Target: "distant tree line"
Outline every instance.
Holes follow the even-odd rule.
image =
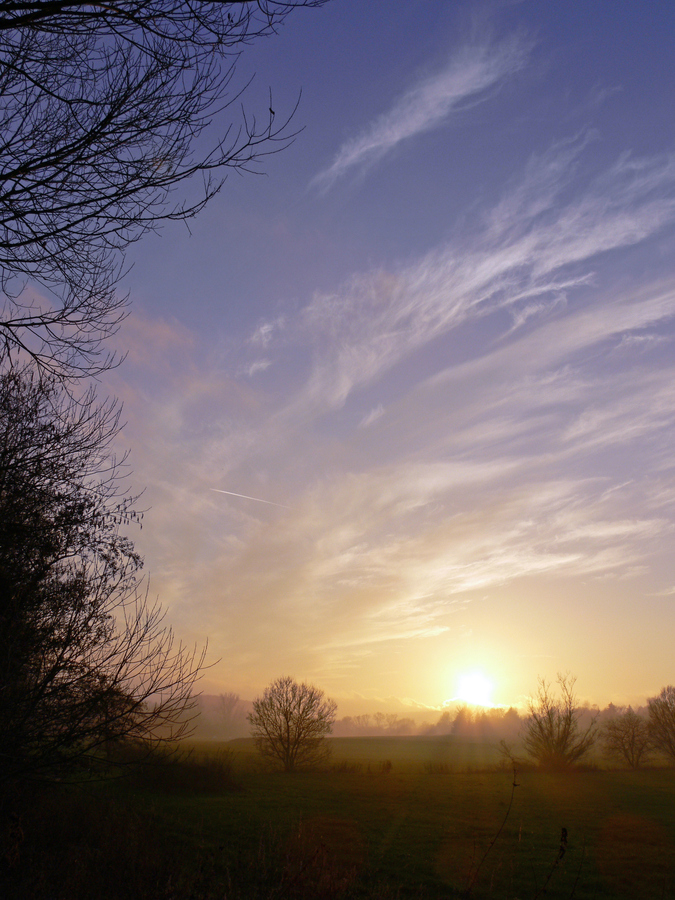
[[[242,736],[245,721],[250,726],[258,748],[269,761],[281,763],[287,771],[326,760],[330,749],[325,740],[326,736],[353,737],[440,736],[464,740],[499,743],[505,756],[515,765],[533,765],[561,771],[594,759],[590,752],[600,753],[608,760],[636,769],[659,758],[675,763],[675,687],[667,686],[642,708],[620,707],[610,704],[604,710],[579,703],[575,693],[576,678],[568,674],[559,674],[554,685],[540,677],[537,691],[529,701],[526,713],[522,714],[515,708],[484,708],[465,705],[442,711],[436,723],[416,724],[412,718],[381,712],[335,718],[336,704],[313,685],[298,684],[291,678],[276,679],[253,703],[242,701],[238,694],[228,693],[200,700],[201,721],[196,724],[199,735],[223,739],[232,736]]]
[[[409,735],[417,733],[417,726],[413,718],[401,717],[394,713],[377,712],[373,714],[365,714],[344,717],[335,723],[333,733],[337,736],[347,736]]]
[[[442,713],[436,725],[425,727],[422,733],[431,734],[443,734],[485,741],[494,740],[498,738],[515,737],[519,733],[522,722],[517,710],[512,707],[507,709],[471,707],[467,705],[461,705],[452,716],[448,709]]]

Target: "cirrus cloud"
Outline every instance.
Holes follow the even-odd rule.
[[[438,127],[449,119],[451,114],[473,104],[488,99],[489,91],[524,67],[531,49],[523,40],[511,39],[496,45],[482,44],[462,47],[453,54],[448,63],[440,72],[409,89],[396,101],[390,110],[382,114],[359,136],[343,145],[330,165],[315,176],[310,185],[325,191],[350,170],[372,164],[390,152],[402,142]]]

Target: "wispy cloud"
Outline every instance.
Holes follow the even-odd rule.
[[[135,445],[132,461],[147,487],[153,527],[142,532],[141,545],[155,565],[153,580],[177,625],[210,634],[223,658],[221,673],[255,672],[261,680],[286,670],[290,646],[296,672],[341,672],[374,664],[394,641],[410,647],[446,634],[476,597],[512,596],[542,578],[579,587],[590,580],[629,581],[656,554],[669,552],[675,515],[670,439],[675,428],[675,370],[663,343],[673,337],[675,285],[672,277],[628,285],[611,277],[618,254],[675,223],[675,169],[670,159],[632,160],[624,156],[600,176],[580,179],[577,163],[587,141],[583,137],[530,160],[523,178],[458,237],[406,266],[355,275],[332,294],[317,294],[300,313],[259,325],[253,339],[241,341],[229,375],[204,356],[198,359],[182,335],[160,334],[162,389],[141,415],[137,396],[128,402]],[[210,491],[214,484],[269,503],[250,503]],[[262,350],[270,366],[248,381]],[[490,338],[472,331],[480,320]]]
[[[490,90],[515,73],[526,64],[531,48],[523,40],[511,39],[495,45],[482,44],[463,47],[455,52],[443,70],[413,87],[397,100],[390,110],[380,116],[358,137],[348,142],[340,149],[331,165],[317,175],[311,185],[323,190],[329,189],[334,182],[350,170],[372,164],[383,157],[404,141],[440,126],[454,113],[469,104],[485,100]]]
[[[668,156],[644,160],[622,157],[602,175],[575,183],[576,191],[569,190],[579,157],[588,142],[585,135],[531,159],[523,179],[467,233],[405,267],[356,275],[334,293],[316,295],[293,326],[305,345],[314,346],[314,366],[301,391],[297,394],[294,407],[340,408],[354,389],[371,383],[421,347],[469,323],[504,309],[510,313],[513,327],[504,337],[532,325],[533,320],[548,315],[569,296],[593,284],[593,267],[602,254],[639,244],[675,221],[675,158]],[[631,316],[630,308],[624,307],[621,315]]]
[[[360,422],[360,427],[367,427],[377,420],[383,416],[385,412],[384,408],[382,404],[378,404],[377,407],[373,408]]]
[[[272,364],[271,360],[263,358],[257,359],[242,368],[241,373],[250,378],[254,377],[257,373],[266,371]]]

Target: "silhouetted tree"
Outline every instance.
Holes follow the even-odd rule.
[[[450,710],[445,709],[442,713],[437,723],[431,730],[433,733],[442,734],[450,734],[452,730],[453,722]]]
[[[525,723],[524,746],[528,754],[541,766],[551,768],[566,768],[582,759],[589,751],[594,744],[597,736],[596,717],[592,717],[590,724],[584,729],[579,722],[583,711],[578,707],[574,690],[576,679],[568,674],[558,674],[556,683],[559,689],[559,696],[554,695],[550,684],[540,677],[537,695],[528,702],[529,717]]]
[[[220,724],[222,731],[228,738],[236,736],[246,728],[246,709],[238,693],[228,692],[219,696],[219,704]]]
[[[354,717],[354,725],[357,731],[364,733],[375,729],[375,726],[371,723],[371,714],[361,714]]]
[[[466,704],[459,707],[455,715],[452,726],[452,735],[459,736],[467,737],[472,733],[474,722],[474,716],[472,711]]]
[[[377,713],[373,716],[367,715],[347,716],[337,720],[334,724],[333,733],[343,736],[366,735],[406,735],[414,733],[417,729],[413,719],[407,717],[401,718],[395,713]]]
[[[163,220],[188,220],[220,189],[226,171],[257,171],[256,162],[291,141],[288,116],[276,115],[270,100],[262,117],[247,115],[238,105],[243,88],[233,85],[238,54],[254,40],[273,33],[294,8],[318,6],[327,0],[268,0],[223,2],[200,0],[111,0],[103,4],[79,0],[0,1],[0,286],[5,297],[0,319],[0,344],[5,354],[24,360],[27,354],[45,370],[67,376],[97,373],[112,363],[101,346],[125,316],[125,299],[114,290],[123,269],[125,248]],[[183,199],[172,200],[172,191],[184,187]],[[49,294],[44,297],[30,282],[38,282]],[[199,186],[186,184],[200,174]]]
[[[655,747],[675,761],[675,687],[670,685],[663,688],[659,695],[648,700],[649,732]]]
[[[52,775],[88,756],[89,761],[116,741],[130,739],[152,744],[177,738],[188,729],[193,687],[204,658],[176,643],[159,607],[150,600],[139,579],[142,561],[120,529],[136,518],[132,498],[123,495],[119,464],[109,450],[119,428],[119,411],[114,404],[99,404],[92,391],[76,400],[55,383],[13,370],[0,376],[0,780]]]
[[[509,709],[504,712],[500,726],[500,730],[509,737],[515,737],[519,732],[521,728],[521,719],[517,710],[513,707],[509,707]]]
[[[414,733],[416,729],[415,721],[409,717],[400,717],[396,714],[392,714],[388,716],[387,729],[387,734],[392,735],[409,735]]]
[[[383,733],[386,730],[388,718],[387,714],[381,711],[379,711],[373,714],[372,718],[374,729],[377,732]]]
[[[602,739],[605,751],[608,755],[621,758],[632,768],[637,769],[647,758],[651,749],[651,743],[648,722],[642,717],[636,714],[630,706],[624,711],[615,709],[615,715],[603,724]]]
[[[290,677],[282,677],[269,684],[262,696],[253,700],[253,712],[248,716],[257,748],[265,758],[283,763],[284,771],[291,772],[302,766],[316,765],[328,757],[330,749],[325,740],[326,735],[330,734],[334,723],[337,705],[333,700],[325,698],[323,691],[305,683],[299,684]]]

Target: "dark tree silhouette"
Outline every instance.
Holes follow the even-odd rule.
[[[16,0],[0,3],[0,284],[5,300],[0,317],[0,343],[6,356],[23,359],[28,355],[44,369],[66,377],[100,372],[114,362],[101,346],[125,317],[125,300],[114,289],[124,269],[124,249],[163,220],[189,220],[218,191],[228,170],[255,171],[261,158],[282,148],[294,137],[289,125],[294,109],[286,116],[274,115],[271,98],[260,119],[245,112],[238,101],[246,85],[234,85],[237,57],[250,42],[274,33],[292,9],[319,6],[327,0],[204,2],[192,0],[114,0],[102,4],[73,0]],[[185,184],[201,174],[198,190]],[[172,192],[182,186],[183,198],[173,199]]]
[[[330,734],[334,723],[337,705],[333,700],[325,699],[323,691],[306,683],[299,684],[289,677],[282,677],[269,684],[262,696],[253,700],[253,712],[248,716],[257,748],[266,759],[282,763],[285,771],[291,772],[300,767],[314,765],[323,761],[328,757],[330,750],[325,740],[326,735]]]
[[[633,711],[630,705],[627,710],[621,711],[610,719],[604,724],[602,738],[605,751],[608,755],[621,758],[632,768],[637,769],[647,758],[651,750],[651,742],[647,720]]]
[[[114,403],[99,404],[92,391],[76,401],[55,382],[25,373],[10,372],[0,376],[0,780],[51,776],[77,764],[86,756],[89,763],[121,739],[140,741],[147,746],[180,737],[188,729],[193,690],[204,656],[175,642],[158,606],[150,601],[140,579],[141,560],[120,530],[136,518],[132,498],[124,495],[120,464],[110,453],[110,445],[119,430],[119,411]]]
[[[222,734],[227,738],[239,736],[241,732],[245,733],[247,719],[246,706],[242,701],[239,694],[232,692],[228,692],[219,695],[218,709],[219,715],[218,730]]]
[[[656,748],[657,748],[675,761],[675,686],[670,685],[663,688],[658,696],[648,699],[649,730],[650,736]]]
[[[554,694],[550,684],[544,678],[540,678],[537,695],[529,700],[529,717],[525,723],[524,746],[527,752],[542,767],[561,769],[566,768],[577,762],[586,755],[594,744],[597,736],[595,716],[586,728],[582,727],[580,720],[583,711],[578,708],[574,688],[576,679],[568,674],[558,674],[557,681],[559,696]]]

